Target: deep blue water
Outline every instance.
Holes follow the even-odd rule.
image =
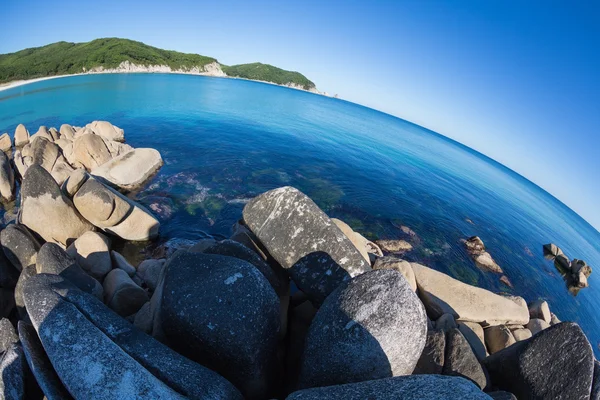
[[[292,184],[313,198],[330,216],[339,217],[369,238],[406,238],[399,226],[409,226],[419,237],[411,239],[416,249],[406,256],[447,273],[463,281],[493,290],[521,295],[529,301],[544,297],[561,320],[574,320],[582,326],[597,352],[600,339],[600,318],[596,310],[600,303],[600,234],[566,206],[534,184],[492,160],[442,136],[398,118],[347,102],[256,82],[193,76],[152,74],[75,76],[40,82],[0,92],[0,131],[13,133],[17,123],[24,123],[32,134],[42,125],[59,127],[63,122],[81,126],[93,120],[107,120],[125,129],[126,141],[135,147],[153,147],[160,151],[166,163],[158,175],[135,198],[160,212],[162,241],[171,238],[199,239],[207,235],[228,236],[247,199],[272,188]],[[590,286],[575,297],[568,292],[557,270],[541,256],[543,243],[556,242],[568,256],[586,260],[595,270],[589,280]],[[500,283],[497,275],[479,270],[464,250],[459,239],[479,235],[514,286],[513,290]]]

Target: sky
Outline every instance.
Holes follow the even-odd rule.
[[[600,40],[600,1],[514,1],[486,0],[437,1],[433,0],[393,1],[264,1],[96,0],[84,1],[0,0],[0,15],[12,25],[0,30],[0,54],[59,41],[81,42],[103,37],[120,37],[138,40],[157,47],[212,56],[227,65],[258,61],[301,72],[317,84],[318,88],[351,101],[386,112],[450,137],[506,165],[551,193],[600,230]]]

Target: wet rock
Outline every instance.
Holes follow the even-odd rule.
[[[107,306],[118,314],[124,317],[134,314],[149,300],[147,293],[142,288],[135,284],[128,274],[121,269],[116,268],[107,274],[103,284],[105,302]]]
[[[493,354],[516,343],[516,341],[512,333],[507,326],[501,325],[486,328],[484,332],[485,336],[485,342],[490,353]]]
[[[93,121],[85,126],[92,131],[97,135],[106,139],[119,142],[123,142],[125,140],[124,135],[124,130],[106,121]]]
[[[38,254],[36,269],[37,273],[42,273],[59,275],[69,281],[81,290],[91,294],[100,299],[103,299],[103,289],[99,282],[83,270],[68,253],[55,243],[45,243],[41,248]]]
[[[11,322],[6,318],[2,318],[0,321],[0,354],[4,353],[14,344],[18,343],[19,339],[13,326]]]
[[[278,371],[276,359],[277,337],[280,329],[279,300],[268,281],[251,263],[232,257],[178,251],[165,266],[163,287],[155,292],[153,299],[158,293],[162,293],[159,316],[159,322],[167,340],[176,351],[193,360],[197,361],[221,374],[239,388],[247,399],[266,398],[275,387]]]
[[[435,318],[445,313],[450,313],[459,321],[479,322],[482,326],[508,324],[526,324],[529,320],[529,312],[524,301],[520,304],[505,297],[497,295],[489,291],[463,283],[442,273],[418,264],[412,263],[420,295],[430,315]]]
[[[590,395],[594,366],[594,358],[591,346],[584,334],[576,323],[561,323],[549,328],[527,340],[521,341],[488,357],[484,362],[491,377],[492,383],[500,389],[512,392],[518,399],[585,399]]]
[[[147,287],[152,291],[154,291],[158,285],[162,270],[164,269],[165,260],[163,259],[155,260],[157,259],[148,259],[150,260],[145,260],[140,263],[137,269],[137,273],[139,277],[143,280]]]
[[[332,400],[368,399],[385,400],[419,400],[423,399],[452,400],[458,399],[465,400],[490,400],[489,396],[482,392],[476,385],[465,379],[454,377],[435,375],[414,375],[412,376],[404,376],[340,385],[301,390],[289,395],[285,400],[319,400],[323,399]]]
[[[533,318],[527,323],[526,327],[531,331],[532,335],[534,335],[541,331],[550,327],[550,325],[545,321],[541,319]]]
[[[110,252],[110,240],[104,235],[97,232],[86,232],[78,238],[67,248],[66,252],[70,256],[90,275],[102,283],[104,277],[112,270],[112,264]]]
[[[40,166],[33,164],[25,174],[21,190],[22,205],[21,210],[21,223],[40,235],[46,241],[59,243],[66,245],[69,240],[77,238],[86,232],[93,230],[93,226],[83,219],[73,206],[71,200],[64,196],[56,183],[50,174]]]
[[[404,240],[378,240],[375,242],[382,251],[390,253],[403,253],[412,250],[413,246],[408,242]]]
[[[79,290],[60,277],[53,275],[39,274],[27,281],[24,290],[25,303],[41,342],[58,376],[73,397],[80,399],[105,399],[128,398],[175,399],[191,398],[224,399],[242,399],[234,387],[217,374],[183,357],[137,329],[111,311],[95,298]]]
[[[478,360],[482,360],[489,355],[486,348],[485,343],[484,329],[478,323],[468,322],[460,322],[457,324],[459,330],[463,335],[470,345]]]
[[[542,319],[548,323],[552,322],[551,321],[551,315],[549,307],[547,302],[542,300],[538,300],[538,301],[531,303],[529,307],[530,318],[537,318]]]
[[[0,196],[2,201],[10,201],[14,200],[15,196],[14,185],[14,175],[13,170],[10,164],[10,161],[7,156],[3,151],[0,151]]]
[[[532,337],[532,334],[530,330],[525,328],[520,328],[511,331],[516,341],[519,341],[526,340]]]
[[[473,352],[470,345],[458,329],[451,329],[446,336],[446,345],[445,360],[443,370],[443,375],[457,376],[465,378],[470,380],[476,384],[482,389],[488,386],[488,380],[486,372]]]
[[[90,171],[93,176],[102,178],[110,184],[121,189],[132,190],[141,186],[154,174],[162,167],[163,161],[160,154],[157,150],[149,148],[138,148],[115,158]]]
[[[118,268],[126,272],[130,277],[134,276],[136,272],[136,268],[127,261],[124,256],[117,252],[113,250],[110,253],[113,264],[115,268]]]
[[[75,161],[80,163],[89,171],[107,162],[112,158],[110,153],[104,142],[100,136],[92,134],[86,134],[76,137],[73,143],[73,153]]]
[[[13,343],[8,348],[0,357],[0,398],[5,399],[26,399],[26,380],[27,366],[22,347],[18,344]]]
[[[451,314],[446,313],[441,316],[436,320],[435,327],[437,330],[441,330],[445,332],[447,332],[453,329],[457,328],[456,322],[453,315]]]
[[[339,384],[385,378],[391,376],[408,375],[412,373],[423,351],[425,345],[427,330],[426,314],[422,304],[401,274],[392,270],[375,270],[361,275],[339,286],[325,301],[319,310],[312,323],[306,340],[300,377],[300,388]]]
[[[0,234],[0,243],[2,244],[3,252],[7,258],[18,271],[20,271],[26,266],[36,264],[37,254],[41,246],[37,240],[24,225],[16,224],[10,224]]]
[[[12,148],[12,142],[10,137],[8,133],[3,133],[0,137],[0,151],[6,152],[11,150]]]
[[[352,243],[312,200],[293,187],[284,187],[263,193],[246,204],[243,213],[245,223],[267,249],[270,254],[282,267],[286,269],[298,287],[319,304],[341,283],[370,269],[370,265]]]
[[[426,374],[442,374],[444,364],[446,336],[445,332],[440,330],[431,330],[427,332],[427,337],[424,349],[413,372],[413,375]]]
[[[410,262],[394,257],[386,256],[378,258],[373,265],[373,269],[388,269],[395,270],[401,273],[407,281],[415,293],[417,288],[415,276]]]
[[[14,141],[15,147],[21,147],[29,143],[30,135],[28,131],[23,124],[19,124],[16,129],[15,132],[14,137]]]

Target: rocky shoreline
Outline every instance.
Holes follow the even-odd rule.
[[[2,300],[0,327],[0,392],[5,399],[105,399],[128,398],[169,399],[446,399],[600,399],[600,366],[585,335],[576,323],[560,322],[543,299],[527,304],[523,297],[500,295],[462,282],[426,266],[401,258],[412,246],[404,240],[370,241],[342,221],[328,217],[307,195],[290,186],[271,190],[248,201],[228,240],[205,239],[132,266],[113,246],[114,241],[150,241],[160,236],[160,221],[148,210],[126,195],[147,183],[163,164],[159,151],[127,146],[123,130],[105,121],[95,121],[83,127],[40,128],[33,136],[20,124],[13,137],[0,135],[0,194],[5,202],[18,198],[14,219],[0,231],[0,292]],[[465,240],[467,250],[481,268],[503,274],[479,238]],[[569,276],[581,283],[592,271],[586,263],[567,259]],[[556,246],[546,245],[545,254],[560,266],[564,256]]]

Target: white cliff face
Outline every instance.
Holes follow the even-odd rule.
[[[222,70],[220,64],[217,62],[213,62],[202,67],[182,68],[174,70],[170,67],[166,65],[139,65],[126,61],[122,61],[118,67],[114,68],[105,68],[102,66],[93,68],[88,71],[84,69],[84,72],[91,73],[177,73],[199,75],[214,76],[225,77],[226,75]]]

